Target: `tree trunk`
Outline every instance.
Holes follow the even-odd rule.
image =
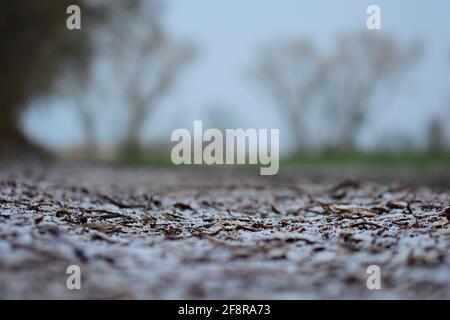
[[[145,118],[146,113],[145,108],[137,107],[132,115],[128,125],[128,129],[122,149],[125,151],[130,152],[141,151],[140,135],[141,131]]]
[[[1,122],[0,133],[0,156],[3,158],[14,158],[22,156],[34,156],[42,158],[50,158],[51,154],[49,150],[44,149],[43,147],[38,145],[25,136],[22,130],[17,123],[19,123],[11,115],[7,116],[3,118]]]

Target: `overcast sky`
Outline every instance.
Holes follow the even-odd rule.
[[[297,0],[233,0],[221,1],[199,0],[172,0],[167,3],[165,21],[167,27],[176,37],[188,39],[196,43],[200,50],[200,56],[183,77],[171,95],[161,105],[158,111],[148,123],[145,134],[157,138],[170,140],[170,131],[179,126],[191,128],[194,119],[205,120],[206,110],[213,108],[229,110],[231,124],[241,127],[268,128],[283,128],[282,119],[271,102],[250,78],[249,71],[260,47],[277,39],[286,39],[301,36],[315,40],[326,52],[339,34],[366,29],[366,9],[369,4],[376,4],[381,7],[382,19],[382,30],[377,32],[389,33],[404,41],[419,37],[425,42],[426,52],[422,62],[401,86],[400,91],[385,112],[379,115],[373,125],[366,128],[362,140],[365,146],[372,146],[381,132],[385,135],[398,130],[415,138],[418,144],[423,137],[424,124],[433,113],[445,112],[449,100],[450,40],[447,34],[450,29],[450,1],[446,0],[398,0],[394,1],[330,0],[301,1]],[[80,142],[81,138],[76,117],[66,108],[60,108],[56,102],[44,112],[40,111],[31,112],[24,118],[27,132],[38,140],[55,147],[66,147]],[[281,146],[286,149],[289,144],[288,134],[280,131]],[[112,140],[106,133],[101,136],[104,141]]]

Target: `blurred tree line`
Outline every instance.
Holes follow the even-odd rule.
[[[99,115],[118,114],[122,129],[116,143],[120,149],[129,152],[144,150],[141,134],[146,120],[153,115],[162,99],[169,93],[184,70],[197,55],[192,43],[177,39],[168,34],[161,19],[164,9],[161,1],[151,0],[107,1],[69,0],[50,1],[28,0],[5,1],[0,12],[0,33],[4,42],[0,53],[1,87],[0,106],[3,112],[0,122],[0,153],[9,154],[16,150],[43,150],[25,135],[21,126],[21,117],[32,101],[44,96],[64,96],[74,104],[84,136],[86,152],[94,155],[98,150]],[[283,117],[296,144],[296,151],[311,150],[319,145],[321,149],[350,151],[358,148],[358,139],[367,124],[383,112],[376,98],[394,94],[400,82],[421,58],[424,49],[420,40],[403,43],[383,33],[361,32],[339,37],[331,51],[325,55],[313,41],[301,38],[272,44],[257,52],[253,69],[257,82],[272,99]],[[437,116],[430,120],[426,135],[430,150],[447,149],[445,118]],[[82,9],[82,30],[67,30],[66,25],[66,7],[77,3]],[[113,101],[121,108],[120,112],[112,111],[109,104]],[[216,116],[213,121],[224,120],[226,115]]]

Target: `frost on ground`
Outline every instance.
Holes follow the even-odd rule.
[[[54,165],[46,168],[38,166],[4,167],[0,172],[0,298],[146,298],[157,299],[174,298],[211,299],[234,298],[270,299],[327,298],[428,298],[450,299],[450,191],[446,188],[436,189],[353,180],[331,180],[309,181],[296,174],[267,178],[229,171],[124,169],[114,167]],[[81,266],[81,290],[67,290],[66,285],[66,268],[73,264]],[[381,266],[382,290],[369,290],[366,285],[368,265]]]

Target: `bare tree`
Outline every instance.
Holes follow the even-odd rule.
[[[113,73],[112,77],[115,81],[116,89],[121,96],[126,110],[128,123],[125,136],[123,140],[123,147],[132,151],[141,148],[140,135],[146,120],[155,109],[160,101],[170,90],[183,69],[194,56],[194,47],[190,44],[177,42],[165,32],[159,20],[160,12],[159,3],[145,1],[139,4],[138,13],[131,18],[115,19],[122,22],[107,32],[114,37],[107,36],[104,40],[106,55],[110,60]],[[121,11],[116,14],[121,15]]]
[[[109,112],[119,116],[122,124],[125,120],[125,130],[116,130],[116,134],[124,133],[119,140],[119,146],[128,150],[135,150],[140,149],[140,134],[147,118],[155,109],[159,102],[169,91],[183,68],[192,59],[194,52],[192,45],[179,43],[169,37],[168,33],[164,31],[160,18],[162,11],[161,2],[156,0],[131,0],[110,8],[110,18],[108,22],[98,27],[96,31],[94,54],[90,67],[79,73],[66,75],[60,82],[60,93],[69,98],[74,104],[84,135],[84,143],[85,151],[91,156],[96,154],[97,148],[96,130],[100,122],[99,115],[105,115]],[[122,112],[116,110],[108,109],[118,105],[123,108]],[[116,128],[117,123],[111,127]]]
[[[380,89],[389,90],[396,84],[421,54],[422,47],[419,41],[404,45],[393,38],[369,32],[363,32],[342,37],[338,40],[335,52],[331,55],[326,64],[325,70],[327,80],[322,88],[321,97],[323,99],[324,113],[328,118],[328,126],[335,129],[334,135],[337,139],[337,148],[347,150],[354,149],[357,137],[369,117],[373,99]]]
[[[142,59],[143,68],[145,68],[145,61],[148,60],[158,65],[152,68],[147,64],[153,71],[151,75],[154,78],[150,81],[143,80],[144,85],[137,83],[138,75],[130,79],[128,83],[124,86],[127,104],[130,109],[130,115],[128,129],[125,141],[125,147],[131,149],[138,149],[140,146],[139,141],[139,137],[148,114],[154,111],[160,99],[166,95],[173,85],[177,77],[192,56],[192,51],[190,47],[186,46],[179,46],[166,43],[161,45],[157,52],[149,53],[145,53],[147,49],[141,48],[143,54]]]
[[[307,116],[310,111],[314,101],[315,96],[323,84],[324,78],[322,59],[312,43],[303,39],[290,43],[271,46],[267,47],[258,58],[255,69],[256,78],[266,91],[273,99],[275,103],[280,109],[293,134],[297,150],[301,150],[307,145],[308,139],[306,126]]]
[[[340,38],[335,48],[326,56],[320,54],[311,42],[302,40],[267,48],[260,54],[256,67],[259,82],[272,97],[289,125],[296,140],[296,150],[304,149],[311,136],[308,132],[308,121],[313,110],[322,110],[322,127],[332,132],[338,148],[350,150],[355,147],[355,140],[368,117],[372,100],[380,88],[388,88],[404,74],[421,53],[421,45],[417,42],[407,45],[403,45],[392,38],[371,33],[359,33]],[[319,109],[314,107],[323,106]]]

